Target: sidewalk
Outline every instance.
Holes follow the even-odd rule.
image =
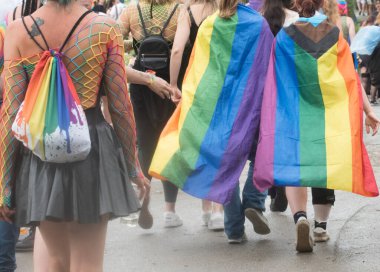
[[[266,236],[260,236],[254,233],[251,224],[246,223],[247,243],[240,245],[229,245],[223,232],[213,232],[201,226],[201,201],[193,198],[181,192],[178,197],[177,212],[184,221],[184,226],[173,229],[163,229],[163,207],[164,199],[161,182],[154,181],[152,185],[152,200],[151,207],[155,220],[153,229],[146,231],[137,227],[131,228],[117,220],[112,221],[109,226],[106,248],[104,271],[109,272],[133,271],[144,272],[175,272],[179,271],[214,272],[235,271],[239,272],[250,271],[318,271],[325,272],[332,271],[337,272],[350,271],[380,271],[379,263],[380,251],[380,198],[366,198],[344,192],[336,192],[336,203],[332,210],[331,219],[328,224],[328,228],[331,238],[327,243],[316,245],[312,254],[297,254],[295,250],[295,228],[289,208],[285,213],[270,213],[269,208],[269,198],[267,204],[267,215],[271,228],[271,233]],[[367,146],[379,185],[380,185],[380,134],[373,138],[365,137]],[[32,253],[21,253],[17,254],[19,271],[24,272],[32,271]],[[312,206],[308,204],[309,218],[313,218]],[[374,106],[376,113],[380,117],[380,106]],[[247,168],[240,179],[244,182],[246,175]]]

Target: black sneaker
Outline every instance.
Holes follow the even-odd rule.
[[[35,228],[30,228],[29,230],[29,234],[23,239],[18,241],[16,244],[16,252],[24,252],[33,251],[34,245],[35,232]]]
[[[270,208],[271,211],[274,212],[282,212],[286,211],[288,204],[287,197],[286,199],[285,187],[275,187],[276,194],[274,198],[271,199]]]

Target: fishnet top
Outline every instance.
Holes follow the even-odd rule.
[[[175,2],[162,5],[152,5],[152,15],[151,12],[151,4],[149,3],[140,2],[140,6],[142,11],[142,14],[148,33],[155,34],[159,34],[161,30],[171,13],[177,3]],[[138,11],[136,3],[130,3],[123,11],[119,18],[118,22],[122,29],[123,36],[127,38],[130,32],[137,42],[141,42],[144,37],[144,33]],[[177,22],[180,11],[179,7],[175,12],[163,34],[164,38],[169,42],[173,42],[175,35],[177,27]],[[153,15],[153,18],[150,16]]]
[[[100,85],[105,92],[108,98],[111,116],[114,128],[122,146],[130,176],[143,176],[137,157],[136,145],[135,124],[132,108],[128,94],[124,58],[123,38],[119,26],[112,20],[104,16],[90,14],[85,18],[71,37],[63,51],[63,60],[72,78],[82,105],[85,110],[96,106]],[[0,115],[0,204],[11,205],[11,190],[15,177],[16,156],[20,145],[11,132],[11,127],[21,103],[24,99],[29,79],[33,73],[34,69],[42,53],[20,59],[5,60],[4,71],[4,103]]]

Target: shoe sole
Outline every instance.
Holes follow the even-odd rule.
[[[208,229],[214,231],[223,231],[224,230],[224,226],[208,226]]]
[[[297,223],[296,227],[297,235],[296,250],[299,252],[312,252],[313,250],[313,242],[310,236],[310,227],[309,223],[305,220],[302,221]]]
[[[254,231],[258,234],[262,235],[266,235],[270,233],[270,229],[266,220],[263,220],[262,216],[257,212],[253,209],[246,209],[245,211],[245,215],[253,225]]]
[[[179,227],[183,225],[183,223],[182,223],[178,225],[164,225],[165,228],[174,228]]]
[[[314,242],[319,243],[325,242],[329,240],[330,238],[328,234],[323,235],[323,234],[314,233]]]

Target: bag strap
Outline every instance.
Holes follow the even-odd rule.
[[[149,35],[146,28],[142,13],[141,8],[138,2],[137,5],[138,11],[142,26],[144,32],[145,38],[149,36]]]
[[[13,15],[13,21],[17,20],[16,19],[16,14],[17,8],[18,7],[14,8]]]
[[[36,21],[32,15],[30,15],[30,16],[38,30],[46,46],[46,49],[44,49],[42,45],[35,39],[31,32],[26,25],[24,17],[22,17],[22,21],[27,32],[30,37],[36,44],[41,50],[46,51],[50,49],[50,48],[44,35]],[[90,13],[93,11],[89,10],[82,14],[81,16],[76,22],[69,33],[61,47],[60,46],[59,52],[63,52],[62,51],[64,47],[65,46],[75,30],[83,19]]]
[[[169,24],[171,20],[174,15],[174,14],[177,9],[179,5],[178,2],[173,9],[170,15],[164,25],[161,31],[160,35],[163,36],[163,34],[165,30]]]
[[[76,22],[69,33],[64,42],[60,48],[59,52],[63,52],[62,51],[65,46],[76,29],[82,21],[88,14],[92,13],[92,10],[89,10],[87,11],[81,15],[81,16]]]

